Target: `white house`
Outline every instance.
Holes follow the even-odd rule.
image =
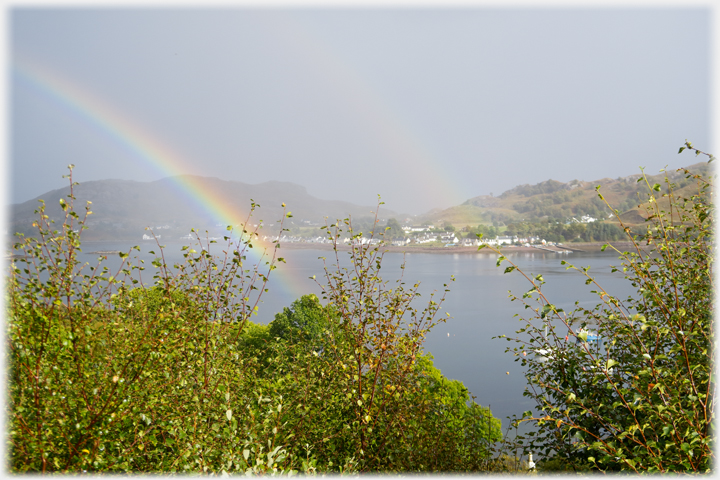
[[[582,215],[579,220],[574,217],[572,217],[571,221],[567,223],[588,223],[595,222],[597,219],[593,217],[586,215]]]
[[[408,232],[420,232],[429,231],[433,229],[435,227],[426,225],[424,226],[404,226],[402,227],[403,231]]]
[[[496,242],[497,245],[508,244],[512,244],[513,242],[518,240],[518,236],[497,236],[496,238],[497,244]]]
[[[480,243],[488,245],[492,245],[494,246],[498,245],[498,237],[494,238],[485,238],[474,240],[477,242],[476,245],[479,245]]]
[[[440,240],[445,243],[453,243],[457,244],[460,240],[452,233],[448,234],[445,234],[440,236]]]

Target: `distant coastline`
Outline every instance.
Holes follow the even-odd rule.
[[[386,245],[381,250],[391,253],[401,253],[448,254],[497,254],[488,247],[480,250],[475,246],[468,247],[420,246],[396,246]],[[559,245],[557,248],[572,251],[568,253],[554,252],[531,246],[511,246],[505,245],[500,248],[501,254],[524,253],[554,253],[558,255],[572,255],[572,252],[581,253],[599,253],[606,242],[584,242]],[[326,243],[298,242],[281,243],[280,249],[332,251],[332,244]],[[120,253],[120,250],[110,250],[101,248],[105,244],[117,244],[117,241],[93,241],[82,242],[94,249],[83,253],[92,254],[111,255]],[[621,251],[634,249],[632,242],[609,242]],[[161,243],[165,245],[187,244],[187,242],[173,239]],[[24,255],[13,254],[9,252],[4,255],[6,259],[22,258]],[[350,251],[350,246],[344,244],[338,244],[338,251]],[[612,253],[613,249],[607,248],[606,253]],[[137,242],[139,246],[144,242]]]
[[[480,250],[476,247],[434,247],[420,246],[416,247],[410,246],[384,246],[383,251],[395,253],[420,253],[443,254],[497,254],[489,248],[484,248]],[[585,242],[581,243],[564,244],[558,247],[580,253],[595,253],[600,252],[602,247],[607,242]],[[333,246],[329,244],[313,243],[290,242],[281,244],[281,249],[333,250]],[[536,253],[554,253],[533,247],[521,246],[503,246],[500,250],[502,254],[521,253],[531,252]],[[632,242],[611,242],[618,250],[627,250],[633,247]],[[338,246],[338,250],[345,251],[351,250],[348,245],[342,244]],[[558,255],[567,255],[569,254],[555,253]],[[606,252],[612,252],[612,249],[607,249]]]

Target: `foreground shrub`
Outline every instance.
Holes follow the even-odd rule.
[[[442,299],[432,300],[422,310],[415,307],[418,285],[392,284],[381,280],[382,246],[352,245],[345,268],[335,243],[336,264],[326,266],[325,305],[315,296],[305,296],[279,314],[268,327],[250,322],[276,262],[277,246],[257,264],[248,266],[247,255],[258,232],[243,230],[239,241],[227,236],[224,249],[210,241],[197,251],[185,246],[184,263],[170,266],[165,261],[162,246],[157,249],[152,280],[139,281],[146,268],[130,263],[130,252],[120,254],[123,264],[114,272],[103,266],[103,256],[94,267],[80,262],[81,236],[90,207],[81,218],[73,207],[72,178],[69,198],[59,200],[66,214],[56,229],[41,204],[37,212],[37,237],[20,238],[13,248],[20,257],[11,266],[7,283],[8,412],[10,469],[14,472],[81,472],[294,473],[376,471],[470,471],[486,468],[489,444],[499,437],[499,423],[488,410],[473,403],[461,383],[444,379],[422,350],[423,340],[434,324]],[[341,231],[328,228],[328,234],[337,241]]]
[[[714,458],[714,382],[711,377],[714,366],[714,284],[713,275],[714,253],[712,179],[680,169],[685,178],[695,181],[695,188],[678,191],[666,176],[666,185],[650,184],[644,175],[638,180],[648,187],[645,202],[647,225],[643,235],[634,235],[628,226],[620,222],[633,246],[632,250],[620,252],[621,266],[612,271],[622,271],[638,293],[625,300],[615,297],[600,286],[587,269],[567,265],[586,276],[586,284],[594,286],[601,303],[591,310],[579,307],[568,313],[555,306],[542,292],[543,277],[524,274],[533,287],[519,299],[531,313],[515,341],[518,347],[508,349],[525,365],[529,386],[525,394],[536,401],[538,416],[526,411],[522,420],[534,422],[538,430],[529,434],[526,449],[552,460],[548,466],[569,465],[576,469],[623,470],[638,472],[709,472]],[[689,149],[702,154],[688,143],[680,150]],[[514,264],[506,269],[506,274],[516,269]],[[509,260],[501,256],[497,264]]]
[[[299,399],[287,404],[295,412],[286,425],[295,434],[289,452],[295,452],[298,447],[310,449],[319,470],[332,470],[341,465],[354,467],[362,471],[403,472],[414,471],[477,471],[486,469],[489,458],[489,445],[500,437],[500,423],[489,410],[472,402],[467,390],[460,382],[447,380],[433,367],[431,357],[422,351],[424,338],[434,325],[442,299],[430,300],[423,310],[415,308],[419,285],[406,286],[401,277],[395,282],[383,281],[379,274],[382,264],[382,245],[363,245],[348,219],[344,224],[351,235],[351,248],[346,258],[335,243],[334,263],[326,265],[326,283],[321,285],[326,306],[314,295],[304,296],[278,314],[268,327],[250,326],[243,337],[243,344],[259,358],[265,358],[264,368],[253,377],[264,385],[272,384],[282,399]],[[328,226],[330,238],[337,240],[341,235],[339,226]]]
[[[69,199],[59,199],[66,216],[57,229],[41,207],[37,212],[37,237],[23,238],[13,247],[22,257],[14,262],[8,280],[8,315],[10,464],[13,471],[236,471],[281,470],[292,465],[277,445],[280,439],[272,432],[275,415],[266,409],[265,399],[248,390],[244,382],[245,362],[236,346],[243,326],[256,307],[275,260],[273,255],[248,269],[244,261],[256,232],[244,232],[243,238],[217,256],[209,254],[210,245],[200,253],[187,249],[184,265],[167,266],[160,250],[155,262],[154,284],[147,288],[136,279],[143,267],[128,263],[129,253],[120,253],[123,262],[118,272],[109,272],[100,258],[96,267],[79,262],[80,238],[90,206],[82,218],[73,210],[72,181]],[[238,422],[237,411],[254,418],[251,422]]]

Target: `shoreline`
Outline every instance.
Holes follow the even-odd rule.
[[[419,253],[442,254],[490,254],[497,255],[497,253],[487,247],[480,250],[476,247],[424,247],[402,246],[386,246],[381,249],[385,252],[396,253]],[[557,248],[571,251],[566,254],[578,253],[601,253],[601,248],[606,242],[590,242],[586,243],[574,243],[570,246],[564,244],[557,247]],[[298,249],[331,251],[333,248],[332,244],[309,243],[294,242],[290,243],[281,244],[280,249]],[[562,252],[554,252],[533,247],[517,246],[505,246],[499,249],[501,254],[505,255],[513,253],[525,253],[529,252],[565,254]],[[617,242],[611,244],[620,250],[626,250],[632,247],[632,242]],[[350,251],[350,246],[343,244],[338,246],[338,251]],[[609,248],[605,251],[610,254],[615,252]]]
[[[606,242],[584,242],[580,243],[563,244],[555,247],[540,248],[521,246],[508,246],[498,247],[501,254],[506,255],[516,253],[552,253],[560,255],[570,255],[574,253],[601,253],[601,248]],[[498,255],[488,247],[478,250],[477,246],[467,247],[395,246],[387,245],[382,248],[382,252],[407,254],[416,253],[445,255],[450,254],[479,254]],[[308,250],[333,251],[333,244],[321,243],[289,242],[280,244],[280,250]],[[82,253],[103,255],[118,254],[117,250],[108,250],[101,247],[105,244],[112,243],[118,243],[117,241],[97,240],[89,240],[84,242],[89,251]],[[633,249],[633,242],[609,242],[620,251],[627,251]],[[188,244],[182,240],[169,239],[160,243],[165,245]],[[349,251],[351,247],[345,244],[338,244],[338,251]],[[136,245],[151,244],[155,247],[155,242],[137,242]],[[607,248],[605,253],[612,254],[617,253],[611,248]],[[268,251],[272,249],[272,245],[267,245]],[[561,251],[551,251],[555,248]]]

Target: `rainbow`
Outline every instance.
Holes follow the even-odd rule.
[[[154,168],[164,176],[170,177],[177,192],[186,197],[201,208],[216,222],[233,226],[244,225],[248,217],[249,210],[243,211],[232,207],[214,191],[202,184],[196,176],[181,176],[189,170],[190,162],[177,152],[145,129],[138,127],[134,121],[92,94],[54,72],[40,66],[16,61],[13,65],[13,70],[17,77],[36,91],[81,119],[120,145],[134,156]],[[308,282],[292,270],[281,263],[271,276],[272,281],[271,285],[280,285],[288,300],[293,300],[308,292],[301,290],[301,285]],[[254,248],[249,249],[248,256],[255,264],[268,259],[267,255],[274,246],[269,242],[265,242],[253,240]]]
[[[453,166],[455,162],[445,161],[408,126],[412,123],[395,109],[391,108],[392,102],[386,98],[341,54],[333,48],[331,41],[320,37],[318,32],[308,27],[299,19],[288,12],[276,11],[274,17],[274,23],[267,24],[273,28],[272,37],[281,39],[284,46],[294,58],[299,58],[313,69],[322,80],[324,88],[335,91],[335,97],[342,99],[344,106],[363,122],[364,127],[393,159],[391,167],[403,176],[403,181],[413,185],[433,198],[436,205],[457,205],[476,195],[461,185],[456,179],[464,178],[465,173]]]
[[[463,177],[459,172],[450,172],[446,166],[452,162],[442,162],[407,125],[407,121],[391,108],[390,103],[337,52],[331,48],[331,44],[290,14],[276,14],[273,22],[269,23],[274,38],[280,39],[282,43],[295,58],[300,58],[323,78],[324,86],[335,91],[337,97],[343,99],[346,107],[363,123],[374,138],[394,159],[393,166],[406,180],[433,197],[437,204],[447,203],[455,205],[472,196],[451,179]],[[150,166],[164,176],[171,177],[178,192],[205,211],[218,223],[236,225],[243,223],[248,213],[232,209],[217,193],[207,188],[191,176],[179,176],[193,171],[195,163],[191,162],[158,138],[151,130],[140,126],[136,119],[125,116],[117,109],[78,85],[39,65],[17,60],[13,63],[13,70],[20,79],[117,143],[145,165]],[[307,285],[307,280],[281,264],[275,272],[274,285],[279,283],[292,300],[304,294],[300,286]],[[257,261],[263,248],[254,253]]]

